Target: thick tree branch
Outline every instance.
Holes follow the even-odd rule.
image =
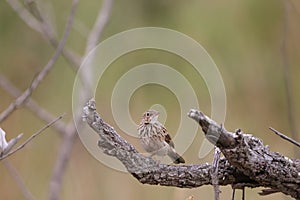
[[[204,185],[212,185],[211,172],[214,166],[210,164],[194,165],[173,165],[159,164],[151,158],[142,155],[130,144],[116,133],[116,132],[109,124],[105,123],[96,110],[95,100],[90,100],[84,108],[83,111],[83,118],[94,131],[98,133],[100,138],[98,142],[98,145],[105,154],[115,157],[120,161],[121,161],[128,171],[130,173],[140,182],[144,184],[172,186],[184,188],[192,188]],[[218,171],[218,185],[232,185],[236,188],[241,188],[245,186],[252,187],[263,186],[242,173],[235,167],[229,164],[229,163],[225,158],[221,158],[219,162]]]
[[[218,178],[219,185],[226,185],[231,184],[233,188],[256,187],[260,186],[270,188],[275,191],[279,191],[298,199],[300,198],[300,160],[292,160],[277,153],[271,152],[268,148],[264,146],[260,140],[248,134],[243,134],[240,130],[235,133],[229,132],[199,111],[195,110],[191,110],[189,116],[197,121],[201,126],[207,138],[218,146],[226,158],[220,159],[218,173]],[[128,171],[140,182],[146,184],[170,186],[189,188],[198,187],[204,185],[212,185],[211,173],[213,166],[209,164],[197,165],[182,165],[178,166],[172,165],[159,164],[151,158],[139,154],[135,148],[117,134],[115,130],[102,119],[96,111],[95,101],[92,98],[83,109],[84,114],[83,118],[91,128],[99,134],[100,138],[98,144],[105,154],[115,157],[122,162]]]
[[[235,133],[229,132],[199,111],[195,110],[191,110],[188,115],[190,117],[198,122],[202,128],[206,137],[213,138],[219,148],[231,165],[237,168],[241,172],[264,187],[269,187],[274,190],[291,196],[297,199],[300,199],[300,161],[295,159],[288,158],[275,152],[270,151],[267,147],[263,145],[262,141],[249,134],[243,134],[240,130]]]

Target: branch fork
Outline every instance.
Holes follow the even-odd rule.
[[[284,193],[298,199],[300,198],[300,160],[286,158],[278,153],[272,152],[264,145],[261,140],[249,134],[244,134],[241,130],[234,132],[227,131],[223,126],[218,124],[198,110],[192,109],[187,115],[196,121],[201,127],[206,137],[214,144],[218,147],[225,157],[219,159],[218,170],[214,168],[216,165],[207,164],[193,165],[173,165],[159,164],[151,158],[146,157],[139,153],[134,147],[121,137],[117,133],[111,126],[104,121],[96,111],[95,99],[91,99],[83,109],[83,118],[92,129],[99,134],[98,147],[106,154],[115,157],[122,162],[128,171],[139,181],[144,184],[171,186],[185,188],[192,188],[199,187],[203,185],[213,185],[217,183],[220,185],[231,185],[235,188],[252,187],[262,187],[271,188],[272,191]],[[212,170],[218,174],[211,175]]]

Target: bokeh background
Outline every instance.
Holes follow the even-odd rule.
[[[227,97],[227,115],[224,123],[226,128],[232,131],[239,128],[260,138],[273,150],[290,157],[299,158],[299,151],[290,144],[271,133],[267,128],[271,126],[291,137],[299,139],[298,135],[292,135],[288,109],[291,105],[296,125],[299,120],[300,108],[300,95],[299,91],[300,59],[300,2],[296,0],[281,1],[277,0],[270,1],[250,0],[239,1],[235,0],[221,1],[193,0],[189,1],[171,0],[128,0],[114,2],[110,19],[104,30],[101,41],[119,32],[137,27],[154,26],[174,29],[190,36],[205,48],[218,66],[224,81]],[[192,195],[197,199],[213,199],[213,190],[211,186],[192,189],[183,189],[168,187],[143,185],[136,181],[130,174],[117,171],[105,166],[92,157],[77,138],[73,148],[63,181],[61,199],[176,199],[185,199]],[[0,73],[21,90],[25,90],[30,84],[35,74],[41,70],[55,51],[41,35],[28,27],[18,16],[5,1],[0,1]],[[123,56],[111,65],[97,91],[97,98],[104,99],[98,105],[98,110],[106,121],[116,128],[119,133],[141,150],[137,139],[125,135],[115,123],[110,108],[110,99],[113,86],[121,75],[136,65],[151,62],[156,62],[166,64],[178,70],[190,80],[200,102],[199,109],[210,115],[210,100],[208,91],[201,77],[194,77],[194,71],[188,63],[179,57],[170,53],[152,50],[141,50]],[[54,164],[59,153],[62,137],[54,129],[50,128],[19,152],[7,159],[16,170],[30,191],[36,199],[46,199]],[[72,119],[72,90],[76,73],[63,58],[60,58],[51,71],[33,94],[32,98],[54,115],[67,114],[62,121],[67,122]],[[178,128],[180,108],[175,96],[167,88],[156,86],[146,86],[136,91],[130,102],[130,111],[134,120],[138,122],[143,111],[153,104],[158,103],[164,106],[167,112],[166,126],[172,134]],[[92,27],[98,12],[102,5],[99,1],[79,2],[73,29],[67,42],[67,46],[82,55],[85,49],[87,35]],[[8,140],[24,132],[22,141],[44,125],[45,123],[26,108],[20,108],[0,124],[7,133]],[[54,1],[38,1],[39,6],[52,22],[61,37],[72,1]],[[8,169],[0,162],[0,199],[24,199],[23,195]],[[197,158],[203,137],[200,129],[191,146],[183,155],[188,163],[198,164],[212,161],[212,153],[202,159]],[[291,199],[281,194],[276,194],[261,198],[257,193],[262,188],[246,189],[246,199]],[[14,98],[0,87],[0,110],[4,110]],[[231,195],[231,186],[222,187],[221,199],[229,199]],[[291,101],[287,101],[286,74],[287,68],[290,85]],[[242,194],[238,191],[237,196]]]

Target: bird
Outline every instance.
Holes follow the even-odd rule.
[[[140,139],[141,144],[145,151],[151,154],[151,157],[155,155],[161,156],[165,156],[168,155],[172,160],[175,164],[185,163],[185,161],[175,150],[174,144],[167,129],[158,121],[158,118],[160,113],[158,111],[154,110],[149,110],[145,112],[144,112],[142,116],[141,121],[138,127],[138,131]]]

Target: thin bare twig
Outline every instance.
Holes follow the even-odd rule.
[[[98,14],[97,18],[91,31],[87,39],[85,52],[85,56],[96,46],[99,41],[99,37],[100,38],[106,24],[107,24],[112,8],[113,0],[104,0],[102,7]],[[89,67],[85,67],[84,73],[79,73],[80,77],[85,84],[84,85],[85,89],[82,91],[86,94],[81,95],[87,98],[86,99],[82,99],[82,102],[86,102],[88,99],[92,97],[92,90],[91,92],[92,85],[93,81],[94,83],[93,77],[94,79],[93,74],[92,67],[88,66],[90,64],[88,63],[85,64]],[[93,60],[93,56],[88,59],[88,62],[92,60]]]
[[[268,128],[275,133],[277,135],[286,140],[290,142],[298,147],[300,147],[300,143],[287,136],[282,133],[271,127]]]
[[[47,123],[48,123],[54,120],[56,117],[50,113],[45,109],[39,106],[37,102],[30,98],[28,98],[24,105],[36,115],[41,119]],[[1,74],[0,75],[0,87],[1,87],[8,93],[12,96],[16,98],[21,95],[21,91],[12,84],[6,77]],[[53,126],[60,134],[64,134],[66,125],[65,123],[61,121],[57,121]]]
[[[26,185],[22,179],[18,172],[8,161],[9,160],[4,160],[3,162],[4,166],[5,166],[12,177],[20,189],[25,198],[25,199],[30,200],[35,200],[34,196],[32,194],[26,186]]]
[[[43,32],[43,34],[48,40],[53,47],[56,48],[58,47],[58,43],[54,29],[50,24],[47,19],[43,14],[38,8],[36,1],[30,0],[25,0],[26,5],[27,5],[29,10],[35,18],[39,21],[40,21]],[[71,66],[75,67],[75,69],[76,71],[79,67],[81,62],[81,58],[69,49],[68,48],[64,48],[62,52],[63,56],[67,59],[68,62],[70,62]]]
[[[71,152],[76,136],[76,130],[74,122],[70,122],[66,131],[65,137],[63,139],[61,146],[60,152],[56,161],[50,183],[49,188],[49,194],[48,200],[55,200],[59,199],[60,191],[62,187],[63,175],[65,171]],[[112,6],[113,0],[105,0],[101,10],[99,12],[98,16],[92,29],[87,40],[86,49],[86,56],[90,50],[96,46],[106,24],[109,19],[110,14]],[[85,73],[80,75],[80,77],[87,86],[91,82],[91,78],[93,73],[90,71],[85,70]],[[81,100],[85,102],[88,97],[90,99],[88,90],[84,90],[80,92],[82,92],[84,99]],[[81,122],[81,117],[73,119],[77,124]]]
[[[29,4],[30,13],[22,4],[15,0],[7,0],[7,2],[12,8],[19,16],[28,26],[41,34],[54,48],[58,48],[59,43],[58,43],[55,32],[48,22],[46,22],[45,19],[42,14],[38,9],[36,5],[36,2],[32,1],[26,0],[25,3]],[[63,48],[62,53],[62,54],[71,65],[76,71],[79,67],[81,62],[81,57],[74,52],[67,48]]]
[[[283,70],[285,87],[286,93],[287,104],[288,112],[288,121],[291,129],[291,133],[293,137],[297,140],[299,140],[295,115],[294,101],[292,100],[294,99],[292,91],[292,86],[290,74],[290,66],[288,56],[288,44],[287,37],[288,39],[289,19],[289,12],[291,7],[290,2],[291,1],[283,1],[284,11],[283,32],[281,48],[280,48],[282,56],[282,66]]]
[[[212,179],[212,183],[214,190],[214,198],[215,200],[219,200],[220,198],[220,194],[221,192],[219,188],[219,180],[218,173],[220,157],[221,152],[219,148],[215,146],[214,155],[213,163],[213,167],[211,173]]]
[[[63,118],[62,117],[66,114],[64,114],[60,116],[56,119],[48,124],[32,135],[23,143],[15,149],[9,152],[1,157],[0,156],[0,160],[2,160],[15,153],[23,148],[32,140],[37,136],[43,132],[45,130],[51,126],[59,120]]]
[[[55,164],[49,188],[49,195],[48,200],[55,200],[59,199],[59,196],[61,188],[63,177],[64,172],[67,165],[76,136],[76,129],[73,122],[70,122],[61,146],[60,153]],[[86,53],[96,45],[100,37],[104,27],[108,20],[108,19],[112,4],[112,0],[106,0],[102,8],[94,25],[94,27],[89,36],[87,43]],[[86,84],[90,82],[90,75],[93,73],[85,71],[85,74],[82,74],[81,77]],[[88,97],[87,91],[81,91],[85,94],[85,98],[89,98]],[[77,123],[82,120],[79,118],[73,120],[77,122]]]
[[[46,37],[53,46],[57,46],[56,34],[54,31],[54,29],[48,21],[46,17],[45,18],[39,10],[37,4],[37,2],[32,0],[24,0],[24,3],[27,7],[29,11],[35,19],[39,21],[42,29],[43,35],[46,36]]]
[[[25,9],[21,3],[17,0],[6,0],[7,2],[12,8],[20,17],[29,27],[40,33],[43,33],[43,31],[39,21],[32,16],[32,14]]]
[[[86,54],[96,46],[101,36],[105,26],[107,23],[109,19],[112,8],[113,2],[113,0],[104,0],[103,3],[102,7],[99,13],[95,23],[92,30],[91,31],[87,40],[86,50],[85,52]]]
[[[71,152],[76,136],[76,129],[74,124],[72,120],[66,128],[62,144],[61,145],[60,149],[53,171],[49,186],[48,199],[52,200],[56,200],[59,199],[60,192],[62,187],[63,174],[65,173],[66,167],[70,157]],[[69,19],[74,19],[74,14],[79,0],[73,0],[72,2],[72,6],[70,16],[69,14]]]
[[[65,172],[70,156],[76,135],[76,129],[73,123],[70,123],[67,128],[60,148],[58,157],[55,164],[50,182],[49,187],[48,199],[51,200],[55,200],[59,199],[60,192],[62,187],[63,175]]]
[[[31,95],[33,91],[37,88],[40,83],[48,73],[52,67],[53,67],[60,55],[64,47],[70,32],[73,20],[73,18],[74,17],[70,17],[66,25],[63,36],[62,37],[54,54],[48,62],[44,67],[41,72],[37,74],[37,75],[33,80],[31,84],[28,89],[27,89],[13,102],[0,114],[0,122],[1,122],[5,119],[16,109],[23,104]],[[72,12],[71,16],[75,15],[73,10],[72,9],[71,14]]]

